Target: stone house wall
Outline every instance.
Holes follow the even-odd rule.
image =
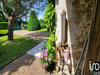
[[[55,0],[56,4],[55,8],[56,10],[56,22],[55,20],[56,27],[56,31],[55,35],[56,35],[58,39],[57,39],[56,43],[58,46],[58,44],[61,40],[61,14],[64,9],[66,12],[66,17],[68,25],[67,37],[67,41],[70,47],[71,58],[72,66],[72,72],[74,73],[76,67],[80,56],[81,52],[83,48],[84,43],[86,39],[89,29],[90,29],[91,17],[93,9],[93,6],[94,0]]]

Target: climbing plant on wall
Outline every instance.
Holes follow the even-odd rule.
[[[47,49],[50,56],[53,62],[55,61],[55,0],[47,0],[48,5],[46,9],[45,10],[44,18],[45,16],[44,20],[47,24],[47,26],[49,29],[50,35],[47,41]],[[52,54],[52,55],[51,56],[51,54]]]
[[[55,52],[56,54],[55,49],[55,22],[54,24],[55,20],[55,2],[54,1],[56,0],[47,0],[48,5],[46,9],[45,10],[44,18],[45,16],[44,20],[47,25],[47,28],[49,28],[50,35],[46,43],[47,48],[46,46],[47,49],[43,50],[43,51],[40,56],[40,63],[44,66],[42,67],[46,67],[51,66],[49,65],[53,63],[51,62],[55,62],[55,55],[56,57]]]

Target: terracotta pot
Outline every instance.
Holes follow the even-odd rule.
[[[53,61],[52,64],[45,68],[46,71],[52,72],[55,68],[55,63]]]

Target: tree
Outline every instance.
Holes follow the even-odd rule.
[[[41,28],[46,28],[46,22],[45,24],[44,19],[41,19],[39,20]]]
[[[1,9],[1,5],[0,8],[0,22],[7,22],[7,20],[3,14]],[[24,21],[20,18],[16,18],[15,23],[15,25],[22,25],[20,24]],[[9,14],[10,14],[10,13],[9,9],[5,8],[6,13]],[[23,13],[24,12],[21,12],[17,14],[19,14],[19,15]]]
[[[46,0],[0,0],[1,4],[2,11],[5,17],[7,18],[8,22],[8,40],[13,40],[13,26],[15,22],[15,19],[18,18],[25,16],[29,11],[31,8],[35,8],[38,9],[42,7],[45,7],[46,3]],[[9,9],[9,13],[10,12],[8,15],[6,10],[5,12],[5,8]],[[24,13],[19,15],[20,14],[17,14],[21,12],[25,12]],[[37,5],[34,6],[35,2]],[[43,5],[39,5],[40,3]],[[38,5],[38,8],[37,6]]]
[[[30,15],[28,25],[28,31],[31,31],[36,30],[41,28],[40,25],[39,21],[34,10],[33,9],[30,13]]]

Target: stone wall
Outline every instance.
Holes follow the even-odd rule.
[[[74,74],[75,69],[79,59],[81,52],[83,48],[84,43],[86,39],[89,29],[90,29],[91,17],[93,9],[93,6],[94,0],[58,0],[54,1],[56,2],[56,35],[58,39],[57,39],[56,43],[58,44],[61,40],[61,13],[64,9],[66,12],[66,17],[68,24],[68,32],[67,30],[68,34],[67,41],[70,46],[71,59],[72,63],[72,71]]]

